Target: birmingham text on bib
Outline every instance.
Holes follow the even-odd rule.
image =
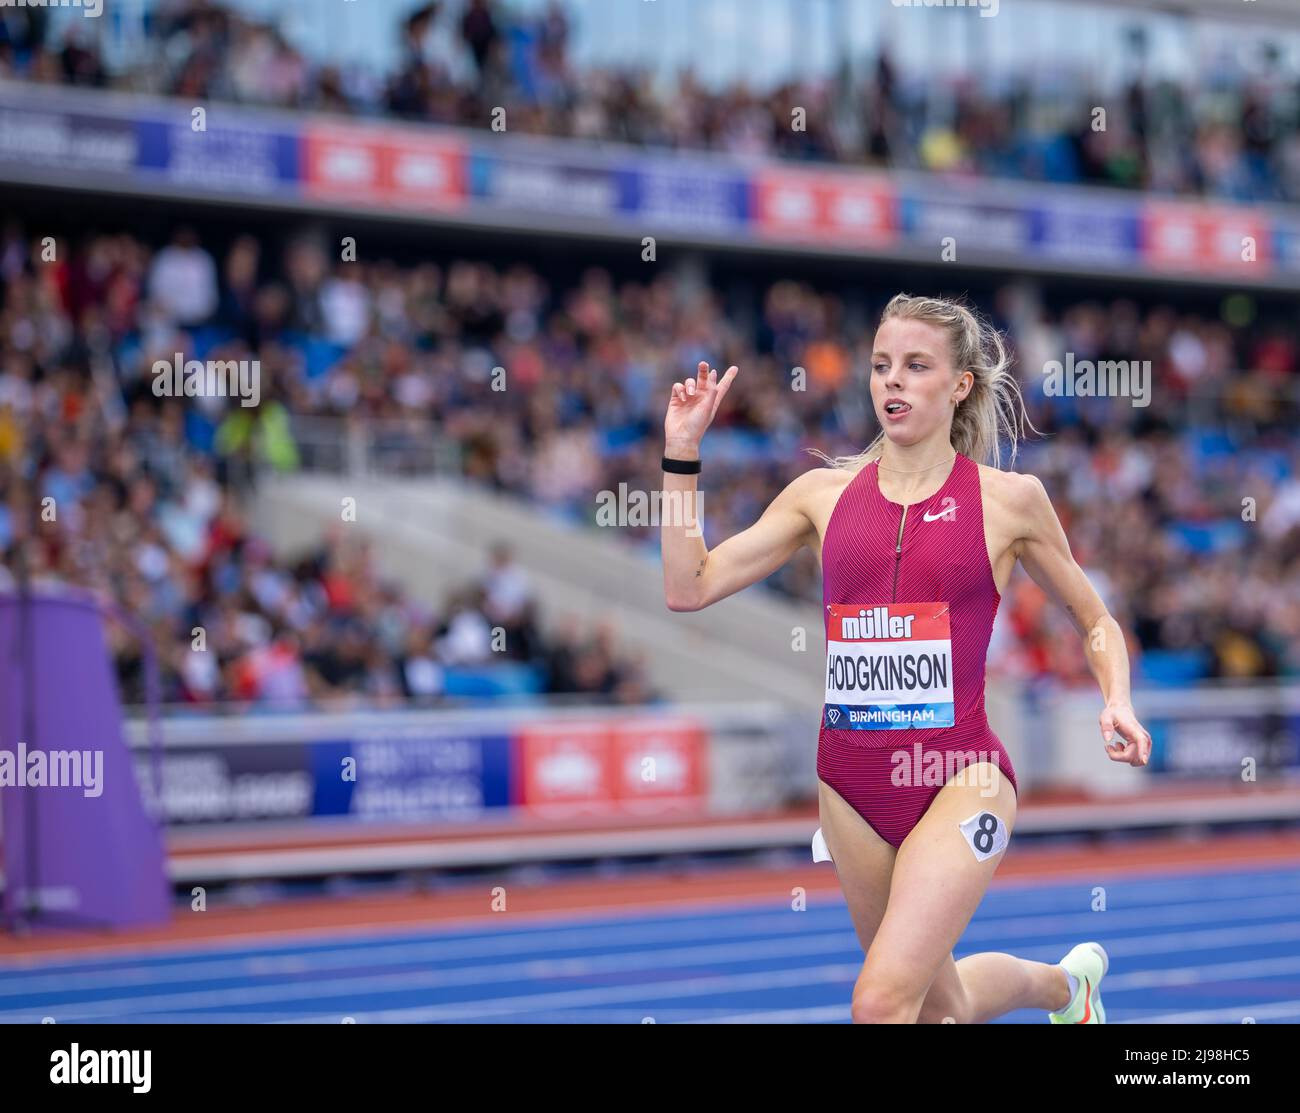
[[[822,726],[833,730],[953,727],[955,721],[949,605],[943,602],[828,605],[826,690]]]

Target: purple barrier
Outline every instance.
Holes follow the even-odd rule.
[[[118,927],[166,921],[170,911],[160,828],[146,812],[123,733],[121,710],[105,643],[101,607],[87,596],[33,593],[28,598],[0,594],[0,813],[5,881],[2,907],[7,924],[34,927]]]

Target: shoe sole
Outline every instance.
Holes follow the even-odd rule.
[[[1109,968],[1109,959],[1105,948],[1099,943],[1090,941],[1084,945],[1093,951],[1101,959],[1102,969],[1101,976],[1097,979],[1097,984],[1092,987],[1093,993],[1092,1011],[1096,1018],[1097,1023],[1106,1023],[1106,1014],[1101,1001],[1099,987]]]

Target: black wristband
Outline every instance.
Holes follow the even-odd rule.
[[[701,463],[700,459],[692,460],[678,460],[669,458],[665,455],[662,460],[663,471],[676,474],[699,474],[701,470]]]

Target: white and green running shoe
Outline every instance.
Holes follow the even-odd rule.
[[[1049,1022],[1059,1024],[1101,1024],[1107,1022],[1099,991],[1100,982],[1108,970],[1109,962],[1105,949],[1097,942],[1086,942],[1075,946],[1058,964],[1075,977],[1078,984],[1073,999],[1061,1011],[1049,1013]]]

